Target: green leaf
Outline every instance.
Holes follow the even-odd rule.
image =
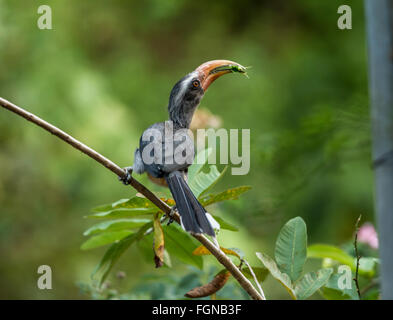
[[[227,222],[223,219],[222,218],[215,215],[212,215],[213,218],[220,224],[220,228],[232,231],[239,231],[238,227],[234,225]]]
[[[190,235],[189,233],[185,232],[177,226],[171,225],[169,226],[164,226],[165,242],[166,248],[169,253],[170,254],[177,257],[181,261],[188,264],[195,266],[201,270],[203,266],[203,260],[201,256],[193,255],[193,252],[198,246],[195,241]]]
[[[333,289],[325,286],[320,290],[320,294],[327,300],[358,300],[355,298],[353,298],[340,290]]]
[[[213,150],[212,148],[208,148],[201,151],[199,151],[195,158],[193,163],[188,169],[188,179],[190,183],[195,177],[202,169],[205,164],[207,163],[208,159],[208,158],[211,154]]]
[[[146,262],[150,263],[153,261],[154,257],[154,253],[152,249],[153,239],[153,233],[151,233],[143,237],[137,242],[137,246],[139,251],[143,258]]]
[[[359,261],[359,274],[365,276],[372,277],[375,275],[375,271],[377,263],[379,263],[379,259],[372,257],[361,257]],[[355,270],[356,268],[356,260],[354,261],[355,265]]]
[[[356,269],[356,258],[350,255],[343,250],[335,246],[323,244],[315,244],[308,247],[307,252],[307,256],[310,258],[320,258],[324,259],[329,258],[333,260],[337,261],[342,264],[349,266],[354,273]],[[359,262],[359,275],[367,277],[374,277],[376,270],[376,264],[378,263],[378,259],[370,257],[362,257]]]
[[[95,212],[101,212],[110,211],[114,209],[119,209],[124,208],[122,209],[144,208],[157,208],[151,201],[143,197],[137,196],[135,196],[130,199],[121,199],[115,202],[108,204],[99,206],[93,209],[91,209]]]
[[[132,233],[132,231],[122,230],[123,231],[107,232],[106,232],[90,238],[83,243],[80,248],[83,250],[87,250],[95,248],[109,244],[120,240],[124,238]]]
[[[125,251],[129,248],[128,247],[136,241],[142,238],[147,229],[152,228],[152,222],[149,222],[139,229],[137,233],[132,234],[113,244],[108,249],[99,263],[96,267],[91,276],[94,277],[97,273],[101,273],[100,282],[100,287],[109,274],[114,265]]]
[[[136,239],[136,234],[131,234],[117,243],[112,244],[110,248],[106,252],[104,256],[93,272],[91,277],[94,277],[98,272],[102,273],[100,280],[100,286],[104,282],[114,265],[120,257],[125,251]]]
[[[297,283],[295,287],[296,296],[300,300],[306,299],[316,292],[320,288],[326,284],[333,271],[333,268],[325,268],[315,272],[311,272],[304,275]]]
[[[340,280],[341,277],[346,276],[343,274],[333,273],[324,287],[322,288],[321,293],[324,298],[328,300],[358,300],[358,296],[355,283],[351,276],[347,277],[345,280],[351,283],[342,283],[346,286],[342,290],[339,286]]]
[[[329,258],[337,261],[343,264],[347,265],[352,266],[354,262],[354,257],[351,256],[340,248],[331,245],[319,244],[313,244],[315,245],[310,245],[307,249],[307,256],[310,258]]]
[[[230,200],[238,199],[239,196],[244,193],[251,189],[251,187],[249,186],[239,186],[241,187],[232,188],[222,192],[214,194],[210,194],[205,196],[200,197],[199,199],[202,205],[205,206],[211,205],[211,204],[223,201]]]
[[[170,255],[166,249],[164,249],[164,264],[170,268],[172,267],[172,263],[171,260]]]
[[[152,220],[146,219],[120,219],[116,220],[111,220],[102,222],[94,225],[88,229],[83,233],[84,236],[88,236],[97,234],[105,232],[108,232],[133,229],[138,228],[151,221]]]
[[[296,299],[296,294],[292,285],[290,277],[285,273],[282,273],[278,267],[275,261],[267,255],[262,253],[257,252],[256,254],[263,264],[269,271],[272,276],[281,283],[295,301]]]
[[[252,267],[252,269],[257,278],[259,282],[263,282],[266,278],[269,272],[268,269],[259,267]],[[242,268],[242,273],[249,279],[255,280],[254,279],[248,267]]]
[[[138,216],[148,215],[156,213],[159,210],[156,208],[131,208],[129,209],[123,208],[119,209],[115,209],[107,211],[95,213],[90,215],[86,216],[87,218],[100,219],[109,219],[126,218],[130,218]]]
[[[296,281],[302,273],[304,264],[307,257],[307,230],[306,225],[303,219],[299,217],[295,217],[287,222],[281,230],[276,242],[275,253],[275,258],[280,271],[288,274],[292,281]]]
[[[189,185],[192,191],[197,198],[201,195],[206,192],[214,186],[223,175],[226,171],[227,167],[220,173],[215,165],[213,165],[209,167],[209,172],[207,173],[200,171],[189,183]]]

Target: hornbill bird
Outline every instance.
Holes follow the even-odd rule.
[[[214,227],[215,221],[199,202],[192,192],[187,183],[187,169],[192,163],[194,159],[194,143],[188,132],[193,115],[201,100],[211,83],[222,75],[233,72],[246,73],[246,68],[237,63],[227,60],[215,60],[204,63],[178,81],[171,90],[168,107],[169,121],[155,123],[145,130],[140,139],[139,146],[135,151],[133,166],[125,168],[128,174],[120,180],[127,184],[131,171],[140,174],[146,172],[152,180],[159,184],[168,186],[174,198],[183,229],[189,232],[198,234],[203,233],[215,237]]]

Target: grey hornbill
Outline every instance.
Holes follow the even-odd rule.
[[[209,86],[213,81],[222,75],[233,72],[245,73],[246,68],[237,63],[227,60],[215,60],[204,63],[178,81],[173,88],[170,94],[168,108],[170,121],[156,123],[145,130],[140,139],[140,146],[135,152],[133,166],[125,168],[128,173],[133,172],[140,174],[146,172],[157,183],[168,186],[174,198],[181,220],[182,227],[188,232],[197,233],[204,233],[214,237],[214,220],[206,211],[193,194],[186,181],[187,177],[187,169],[192,163],[194,159],[194,143],[188,131],[194,112]],[[127,184],[129,174],[122,181]]]

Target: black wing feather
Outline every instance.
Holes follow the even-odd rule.
[[[204,233],[211,236],[215,236],[214,230],[206,216],[206,211],[196,198],[187,184],[180,171],[174,171],[166,177],[167,183],[173,196],[185,230],[197,233]]]

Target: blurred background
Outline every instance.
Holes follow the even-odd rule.
[[[336,246],[352,237],[356,219],[361,213],[364,221],[373,221],[373,186],[371,165],[363,1],[352,1],[353,30],[339,30],[337,9],[344,1],[275,0],[181,1],[172,0],[122,1],[51,1],[53,30],[40,30],[37,25],[39,3],[30,1],[0,0],[0,96],[32,112],[59,127],[122,166],[131,165],[140,134],[151,123],[167,119],[167,103],[171,88],[179,79],[205,61],[216,59],[229,59],[250,67],[249,79],[236,75],[227,76],[214,83],[200,105],[202,126],[251,129],[251,170],[247,176],[232,176],[229,171],[214,189],[220,190],[241,185],[251,185],[253,189],[237,200],[218,205],[213,210],[241,228],[239,232],[222,231],[219,239],[228,247],[240,247],[251,261],[256,263],[255,250],[273,254],[275,239],[282,225],[291,217],[300,216],[308,223],[308,243],[325,242]],[[133,190],[120,184],[110,171],[36,126],[5,110],[0,110],[0,299],[80,299],[100,296],[91,291],[90,275],[106,249],[80,251],[84,230],[92,224],[84,218],[92,207],[135,195]],[[130,248],[115,267],[110,278],[113,288],[131,298],[178,298],[200,281],[204,283],[215,271],[215,260],[207,257],[203,272],[173,261],[173,268],[155,269],[152,260],[146,260],[135,246]],[[37,290],[37,267],[43,264],[51,265],[53,274],[53,290]],[[264,289],[268,298],[290,298],[284,290],[268,279]],[[231,282],[222,297],[246,298],[236,282]],[[141,181],[156,191],[163,191],[142,176]]]

